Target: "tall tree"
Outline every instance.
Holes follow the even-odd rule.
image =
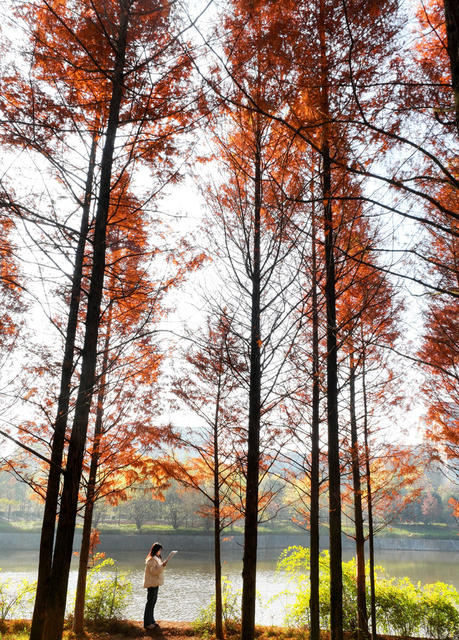
[[[256,590],[257,533],[260,474],[260,437],[263,419],[267,418],[268,406],[275,407],[275,402],[269,398],[276,384],[281,394],[281,352],[288,347],[281,337],[291,319],[290,315],[297,302],[287,303],[286,296],[297,268],[289,259],[292,251],[299,246],[298,233],[291,224],[296,208],[284,195],[288,184],[292,192],[299,189],[301,180],[290,167],[296,162],[294,141],[279,136],[280,131],[260,114],[252,112],[245,96],[254,96],[256,101],[280,110],[283,104],[282,76],[286,67],[285,62],[270,46],[272,38],[278,42],[285,16],[279,4],[254,1],[247,3],[234,0],[223,20],[225,53],[229,61],[226,68],[221,68],[221,73],[228,72],[234,81],[233,90],[223,110],[234,133],[220,137],[220,156],[228,168],[229,183],[215,200],[215,210],[220,213],[234,279],[247,300],[247,345],[249,375],[248,388],[248,422],[246,468],[242,611],[242,639],[251,640],[254,634]],[[289,265],[282,277],[282,263]],[[212,83],[221,96],[221,90]]]
[[[288,163],[291,159],[288,141],[278,137],[278,132],[259,117],[252,117],[243,111],[229,111],[228,116],[234,127],[229,137],[217,137],[218,151],[227,170],[227,183],[219,186],[211,196],[209,202],[221,227],[227,252],[225,257],[233,274],[231,288],[235,288],[239,301],[236,319],[233,323],[233,331],[243,339],[247,362],[248,425],[247,436],[247,448],[244,458],[245,488],[245,511],[242,616],[244,637],[251,638],[254,632],[258,520],[259,514],[259,493],[262,442],[260,438],[262,423],[267,420],[269,410],[275,408],[282,391],[283,364],[281,353],[285,353],[294,336],[288,335],[287,325],[293,325],[291,314],[295,303],[288,302],[288,291],[294,281],[295,267],[290,263],[291,271],[281,276],[281,263],[287,262],[293,250],[298,246],[290,224],[295,208],[284,199],[276,184],[288,180]],[[225,306],[232,307],[237,299],[227,296],[224,300]],[[261,77],[255,81],[261,86]]]
[[[216,638],[224,638],[222,583],[221,533],[240,516],[242,509],[240,504],[234,505],[233,499],[234,493],[233,481],[238,472],[237,462],[238,444],[242,439],[239,426],[243,411],[237,402],[240,397],[240,382],[238,378],[246,367],[237,348],[237,342],[231,334],[231,320],[223,310],[207,322],[207,332],[200,335],[194,332],[185,356],[187,365],[191,367],[189,371],[181,367],[179,377],[174,379],[172,390],[178,401],[178,408],[185,407],[193,412],[199,421],[198,425],[182,430],[177,437],[177,444],[194,453],[190,458],[174,454],[172,463],[167,465],[168,473],[185,486],[199,492],[208,503],[202,510],[202,515],[213,520],[214,538],[215,591],[215,626]]]
[[[170,428],[152,424],[154,409],[158,402],[158,378],[163,357],[154,337],[156,328],[164,313],[164,298],[171,289],[181,284],[187,273],[200,264],[200,260],[178,245],[174,249],[174,264],[165,276],[163,261],[165,256],[161,241],[157,247],[147,240],[150,225],[146,223],[142,204],[132,194],[126,173],[114,188],[107,232],[107,273],[101,322],[103,333],[99,361],[97,399],[86,489],[84,522],[79,560],[79,572],[73,629],[78,633],[82,632],[86,576],[94,502],[98,499],[106,499],[113,503],[125,497],[127,489],[147,476],[158,480],[162,470],[149,459],[146,452],[160,446],[161,441],[170,439]],[[152,274],[161,268],[163,280],[155,281]],[[155,223],[157,229],[161,227],[158,219]]]
[[[437,223],[437,227],[428,226],[426,238],[421,248],[428,262],[428,274],[441,290],[439,294],[431,297],[424,312],[425,321],[422,344],[417,354],[424,373],[422,388],[428,404],[426,419],[426,434],[433,458],[443,459],[452,470],[459,455],[457,417],[454,408],[457,402],[459,324],[457,318],[457,297],[459,293],[459,221],[447,212],[457,210],[459,187],[457,180],[434,176],[428,185],[429,193],[443,206],[444,210],[429,202],[426,207],[429,217]],[[452,174],[457,177],[454,168],[457,158],[456,146],[446,144],[447,134],[451,127],[448,105],[450,94],[450,70],[455,102],[456,124],[457,126],[458,40],[458,10],[454,3],[433,1],[419,7],[418,16],[422,36],[416,51],[418,64],[423,74],[423,80],[442,88],[440,95],[431,98],[436,118],[443,124],[442,134],[445,144],[438,145],[436,152],[439,158],[452,169]]]
[[[53,610],[58,619],[62,617],[65,604],[67,573],[73,530],[74,511],[89,409],[94,380],[97,331],[105,261],[105,234],[110,194],[116,134],[120,124],[133,133],[137,130],[135,137],[125,137],[125,156],[118,165],[121,172],[127,159],[148,160],[165,150],[173,151],[172,138],[174,131],[183,125],[182,113],[177,106],[183,95],[177,90],[187,72],[175,54],[177,50],[175,36],[169,31],[170,9],[167,3],[114,2],[109,5],[82,5],[80,13],[72,13],[70,7],[53,3],[34,7],[29,16],[37,17],[36,40],[37,57],[41,57],[49,70],[55,64],[73,73],[55,73],[57,79],[68,78],[65,94],[80,101],[81,110],[88,120],[96,103],[103,112],[104,142],[100,165],[100,183],[93,242],[92,271],[86,326],[85,356],[82,361],[79,393],[70,448],[60,516],[61,523],[56,540],[54,569],[51,580],[60,583],[53,591],[49,611]],[[159,71],[155,80],[156,92],[142,82],[155,65]],[[47,635],[60,635],[61,622],[52,621],[55,614],[50,614]],[[34,637],[41,636],[38,622],[31,631]],[[154,119],[147,120],[147,113],[154,114]],[[175,98],[165,100],[169,92]],[[138,146],[134,153],[133,139]],[[75,43],[73,47],[68,47],[68,41]]]

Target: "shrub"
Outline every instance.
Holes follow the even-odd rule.
[[[453,637],[455,633],[459,633],[459,593],[451,586],[441,582],[425,585],[423,590],[421,604],[423,616],[423,627],[428,637],[441,640]]]
[[[309,575],[310,557],[308,549],[301,547],[289,547],[281,556],[278,565],[278,569],[286,572],[290,577],[296,588],[296,597],[293,603],[287,606],[286,624],[301,627],[308,627],[310,623],[309,601],[310,597]],[[354,559],[343,564],[343,627],[345,631],[353,631],[356,627],[356,600],[357,596],[355,580],[356,564]],[[330,620],[330,561],[328,549],[320,553],[319,562],[319,611],[320,623],[323,628],[328,628]]]
[[[356,576],[357,570],[355,557],[349,561],[342,564],[343,592],[343,630],[352,632],[357,630],[358,626],[357,621],[357,595]]]
[[[408,578],[397,579],[393,578],[389,579],[379,577],[375,585],[376,611],[376,615],[378,627],[387,633],[393,633],[406,636],[414,635],[420,630],[422,623],[422,611],[420,606],[421,596],[421,590],[420,585],[414,586]]]
[[[230,630],[240,623],[241,597],[241,591],[235,589],[230,581],[226,577],[222,577],[222,609],[224,626],[226,631]],[[213,596],[209,604],[201,609],[197,617],[193,622],[192,626],[195,633],[207,637],[211,632],[215,623],[215,596]]]
[[[10,618],[21,613],[23,608],[30,605],[34,596],[36,588],[36,583],[23,579],[18,586],[13,589],[11,586],[11,580],[0,580],[0,622],[4,622],[6,618]]]
[[[131,593],[132,589],[132,585],[125,576],[119,576],[117,570],[113,573],[107,573],[105,577],[101,577],[101,573],[108,567],[115,567],[115,562],[112,558],[107,558],[97,564],[89,571],[86,590],[85,607],[85,619],[92,622],[108,621],[120,617],[127,599]]]
[[[404,636],[411,636],[421,633],[437,640],[452,638],[459,628],[459,593],[452,587],[440,582],[430,585],[413,584],[408,578],[397,579],[386,576],[382,568],[378,566],[375,586],[377,626],[379,632]],[[302,547],[291,547],[283,551],[278,563],[278,569],[287,573],[295,587],[295,600],[287,606],[286,623],[298,627],[308,627],[310,622],[309,605],[310,592],[309,579],[309,550]],[[343,564],[343,626],[345,631],[355,631],[357,618],[356,563],[354,559]],[[330,586],[329,552],[324,550],[320,555],[319,612],[321,628],[329,628],[330,606],[329,602]],[[368,580],[367,580],[367,605],[370,601]]]

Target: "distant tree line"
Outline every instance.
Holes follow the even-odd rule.
[[[126,500],[115,505],[102,501],[97,502],[94,512],[93,527],[100,529],[106,527],[123,529],[127,525],[134,525],[139,533],[146,528],[150,530],[155,527],[170,527],[174,530],[197,529],[212,531],[212,516],[203,512],[204,503],[201,495],[195,491],[183,489],[178,482],[172,481],[170,487],[164,490],[162,499],[154,499],[151,486],[145,483],[132,487]],[[454,485],[446,481],[443,485],[430,485],[428,477],[424,476],[419,481],[425,488],[400,511],[388,512],[386,516],[388,523],[399,524],[404,523],[441,524],[452,525],[458,522],[452,510],[452,501],[456,497]],[[28,484],[14,479],[11,475],[5,472],[0,472],[0,528],[3,521],[13,525],[18,522],[33,524],[41,521],[43,507]],[[290,528],[299,532],[305,530],[297,521],[297,511],[290,503],[288,483],[278,495],[279,504],[269,523],[270,530]],[[242,526],[242,519],[231,524],[231,530]],[[323,513],[325,518],[326,505],[324,504]]]

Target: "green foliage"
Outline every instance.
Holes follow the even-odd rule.
[[[232,584],[226,577],[222,577],[222,608],[223,620],[225,631],[230,631],[240,623],[241,597],[241,590],[235,589]],[[193,622],[192,626],[194,633],[205,638],[210,637],[215,623],[215,616],[216,602],[214,594],[208,606],[201,608],[197,617]]]
[[[422,633],[428,637],[443,640],[453,637],[459,628],[459,593],[452,587],[440,582],[428,585],[414,584],[407,578],[396,579],[386,576],[382,568],[378,566],[375,587],[377,624],[379,633],[395,634],[403,636],[411,636]],[[290,583],[295,586],[294,599],[287,607],[286,624],[301,627],[309,627],[309,600],[310,596],[309,577],[310,550],[299,546],[285,549],[278,562],[278,570],[287,573],[290,578]],[[354,631],[357,618],[356,563],[354,559],[343,564],[343,626],[345,631]],[[322,628],[328,629],[330,610],[329,600],[330,584],[329,551],[324,551],[320,554],[319,603],[320,624]],[[367,605],[370,601],[369,582],[367,579]]]
[[[297,587],[295,600],[287,606],[286,624],[297,626],[309,626],[310,620],[309,601],[310,597],[309,574],[309,564],[310,560],[309,549],[300,546],[296,546],[285,549],[278,563],[278,570],[283,571],[290,575],[291,582]],[[343,564],[343,627],[345,631],[354,631],[356,622],[357,597],[355,581],[356,568],[355,559]],[[330,560],[328,550],[323,550],[319,557],[319,609],[320,623],[323,628],[328,628],[329,624],[330,608],[329,596],[330,588]]]
[[[116,563],[112,558],[106,558],[91,569],[88,574],[85,603],[85,619],[92,622],[98,622],[112,620],[120,617],[127,599],[130,595],[132,591],[132,584],[127,580],[125,576],[119,576],[117,571],[113,572],[106,572],[104,577],[100,576],[102,572],[109,567],[114,567]]]
[[[376,608],[377,627],[388,633],[392,632],[399,635],[415,635],[421,627],[422,623],[422,615],[420,605],[420,599],[421,589],[419,584],[415,587],[407,577],[401,579],[387,578],[378,576],[375,586]]]
[[[452,637],[459,632],[459,593],[451,586],[440,582],[424,586],[421,602],[421,606],[423,613],[423,625],[428,637],[434,638],[440,640]]]
[[[36,582],[23,579],[18,586],[12,589],[10,580],[0,580],[0,622],[3,623],[6,619],[17,615],[21,613],[23,608],[29,606],[33,599],[36,587]]]
[[[452,638],[459,628],[459,594],[455,588],[440,582],[423,585],[419,583],[415,586],[407,577],[399,579],[385,577],[379,568],[380,573],[377,577],[375,589],[378,626],[385,632],[411,636],[420,633],[430,638],[441,640]]]

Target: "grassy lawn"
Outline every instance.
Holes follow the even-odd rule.
[[[457,527],[441,523],[428,525],[402,523],[404,524],[394,524],[386,527],[377,533],[377,537],[395,538],[400,537],[440,539],[457,539],[458,533]],[[174,530],[172,526],[161,524],[156,525],[150,524],[144,525],[139,533],[134,524],[122,523],[121,525],[113,523],[104,523],[98,526],[101,533],[107,535],[118,535],[122,534],[129,535],[148,534],[152,535],[160,533],[164,534],[199,535],[213,535],[212,531],[204,528],[180,528]],[[0,519],[0,533],[39,533],[41,529],[41,521],[16,521],[12,523]],[[259,529],[259,534],[302,534],[302,530],[293,524],[285,522],[279,524],[261,525]],[[227,536],[243,534],[243,526],[236,526],[231,530],[226,530],[223,534]],[[323,526],[321,535],[328,535],[328,528]],[[344,527],[345,531],[349,530],[349,534],[354,533],[350,527]]]
[[[41,521],[14,521],[14,523],[1,519],[0,520],[0,532],[11,533],[22,533],[26,532],[35,533],[41,531]]]
[[[428,525],[420,524],[403,523],[387,527],[377,534],[377,537],[404,537],[446,539],[457,539],[458,535],[458,529],[459,528],[442,523]]]

